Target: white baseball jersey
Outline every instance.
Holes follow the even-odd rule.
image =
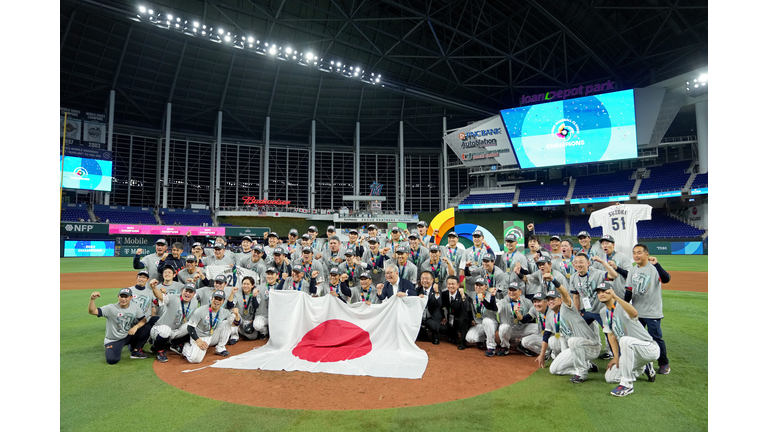
[[[589,223],[592,228],[598,227],[602,227],[603,235],[610,235],[614,237],[615,241],[615,247],[618,251],[632,257],[632,249],[637,243],[637,233],[636,222],[644,220],[650,220],[652,207],[646,204],[620,204],[608,207],[592,213],[589,219]]]

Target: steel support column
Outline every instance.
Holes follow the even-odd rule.
[[[163,184],[162,207],[167,208],[168,189],[169,175],[169,164],[170,142],[170,132],[171,116],[172,104],[168,101],[166,111],[166,118],[165,127],[166,131],[165,138],[164,170],[163,179]]]

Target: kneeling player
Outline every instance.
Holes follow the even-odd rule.
[[[549,312],[548,301],[545,297],[544,293],[538,292],[533,295],[532,300],[534,307],[528,313],[537,320],[537,333],[524,337],[518,347],[518,351],[530,357],[535,356],[539,356],[542,351],[542,338],[545,332],[547,316]],[[550,354],[548,347],[544,351],[545,357]]]
[[[204,358],[209,345],[215,345],[215,355],[229,356],[226,346],[231,332],[230,327],[240,326],[240,318],[237,309],[229,310],[222,307],[226,297],[224,290],[216,290],[212,296],[210,307],[200,307],[193,313],[188,324],[188,332],[192,340],[184,345],[183,354],[190,363],[200,363]]]
[[[132,301],[132,291],[129,287],[119,290],[118,303],[110,304],[100,308],[95,307],[95,299],[100,297],[100,292],[91,293],[88,309],[89,314],[99,317],[105,317],[107,321],[104,343],[106,360],[108,364],[116,364],[120,360],[122,348],[127,344],[131,347],[131,359],[145,359],[149,357],[141,349],[149,337],[148,329],[142,330],[147,321],[139,305]]]
[[[496,314],[498,310],[495,298],[496,288],[492,288],[486,295],[487,282],[484,277],[477,277],[475,283],[475,292],[469,291],[467,296],[472,305],[472,309],[475,314],[474,325],[468,329],[465,340],[469,343],[477,343],[479,348],[484,341],[487,348],[485,355],[492,358],[496,347],[495,335],[498,325],[496,318]]]
[[[195,283],[189,283],[184,286],[180,295],[163,294],[157,286],[153,287],[153,292],[163,307],[163,312],[156,324],[150,329],[150,335],[153,339],[158,361],[167,362],[166,350],[169,346],[174,353],[181,354],[183,344],[189,340],[187,328],[187,322],[197,308],[197,302],[194,298],[196,293]]]
[[[498,303],[500,324],[497,336],[500,346],[496,352],[496,356],[504,356],[508,355],[511,345],[511,341],[517,339],[521,341],[527,336],[537,334],[536,329],[535,318],[528,313],[533,309],[533,305],[531,301],[521,296],[524,283],[520,282],[511,282],[508,287],[508,295]],[[514,346],[518,346],[517,340]]]
[[[597,285],[598,299],[607,307],[601,311],[604,331],[613,351],[618,354],[608,363],[605,377],[607,382],[621,384],[610,392],[613,396],[622,397],[633,393],[633,382],[645,372],[650,382],[655,381],[656,372],[653,367],[653,362],[659,358],[660,348],[639,321],[637,310],[631,305],[619,297],[613,290],[610,281]]]
[[[256,312],[263,300],[258,289],[254,289],[255,281],[251,276],[245,276],[242,281],[242,289],[234,288],[234,307],[240,312],[241,320],[241,324],[237,327],[232,327],[230,338],[228,345],[234,345],[238,340],[240,334],[250,340],[256,340],[259,336],[259,331],[255,330],[254,322],[257,316]],[[259,328],[265,328],[266,324],[260,322]]]

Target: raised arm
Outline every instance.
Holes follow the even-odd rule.
[[[88,306],[88,310],[89,314],[93,315],[98,316],[98,309],[95,305],[95,299],[100,297],[100,293],[98,292],[93,292],[90,297],[90,300]]]

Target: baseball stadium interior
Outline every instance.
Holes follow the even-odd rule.
[[[98,430],[91,412],[107,411],[80,377],[92,371],[102,378],[119,367],[138,377],[122,391],[141,392],[162,380],[185,406],[199,406],[189,393],[219,400],[238,425],[253,424],[253,413],[221,393],[177,385],[182,378],[216,383],[220,365],[272,348],[273,315],[291,289],[308,293],[305,310],[340,299],[344,306],[395,309],[402,298],[423,302],[413,339],[401,343],[424,355],[423,371],[348,374],[367,376],[366,394],[323,359],[323,369],[252,368],[258,375],[237,375],[244,385],[252,379],[273,379],[255,401],[241,402],[265,418],[263,430],[283,430],[282,415],[297,422],[284,430],[454,430],[424,412],[435,423],[409,424],[398,415],[372,414],[384,429],[345,415],[339,401],[380,398],[381,407],[408,413],[411,406],[435,404],[427,396],[443,383],[433,368],[448,370],[448,359],[463,355],[461,368],[486,367],[484,361],[520,362],[522,370],[499,368],[499,379],[482,391],[468,376],[465,394],[436,391],[458,413],[483,412],[485,393],[498,395],[497,402],[531,394],[531,413],[520,414],[531,430],[549,427],[533,406],[569,409],[560,393],[587,388],[591,398],[630,395],[656,407],[643,419],[642,430],[707,429],[708,3],[700,0],[640,1],[640,0],[425,1],[418,0],[59,0],[61,351],[61,430]],[[280,373],[330,376],[313,382],[345,426],[290,410],[315,410],[315,405],[279,394]],[[111,330],[116,298],[125,303],[137,279],[150,286],[151,332]],[[187,324],[186,301],[213,324],[206,329],[157,324],[172,302],[166,288],[178,284],[173,302]],[[450,252],[450,274],[476,301],[468,300],[465,319],[447,305],[449,276],[429,254]],[[559,327],[560,311],[571,310],[596,340],[584,349]],[[555,390],[555,363],[566,349],[588,360],[575,360],[576,374]],[[574,430],[594,430],[624,410],[621,404],[598,407],[599,422],[574,418]],[[501,326],[536,326],[537,350],[524,345],[522,336],[504,341]],[[641,368],[618,363],[629,350],[629,333],[646,347]],[[221,310],[234,339],[220,339],[214,331]],[[249,317],[245,286],[250,285],[253,310],[247,336],[237,329]],[[403,403],[391,402],[399,382],[420,381],[428,390],[402,383]],[[517,419],[518,412],[498,415],[494,428]],[[673,381],[688,393],[666,393],[657,390]],[[585,295],[571,276],[585,273],[588,287]],[[611,220],[607,215],[615,205],[633,209]],[[197,423],[158,423],[156,427],[197,428]],[[516,316],[517,306],[533,301],[526,319]],[[373,282],[369,288],[352,287],[361,280],[356,268]],[[377,350],[376,332],[359,330]],[[550,331],[552,303],[557,309],[557,330]],[[481,430],[468,420],[457,420],[463,430]],[[116,400],[118,390],[104,389],[104,400]],[[410,309],[390,313],[387,319],[401,320]],[[359,359],[338,354],[351,370]],[[635,324],[619,336],[612,325]],[[688,338],[703,323],[704,335]],[[503,323],[502,305],[507,307],[508,324]]]

